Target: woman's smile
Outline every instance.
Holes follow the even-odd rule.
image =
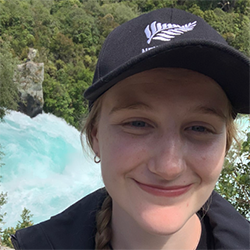
[[[175,197],[180,196],[184,194],[189,191],[192,186],[192,184],[175,186],[168,186],[166,187],[157,185],[145,184],[135,181],[138,186],[144,191],[155,196],[170,197]]]

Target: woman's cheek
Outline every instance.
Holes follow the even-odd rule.
[[[193,167],[193,169],[194,173],[195,172],[207,183],[215,181],[216,182],[222,170],[223,165],[225,156],[225,140],[223,136],[221,139],[209,144],[205,145],[201,145],[190,152],[189,153],[190,159],[194,162],[189,164]]]
[[[145,155],[147,144],[147,142],[142,138],[127,134],[121,131],[111,131],[107,130],[110,132],[104,134],[106,135],[101,142],[101,159],[103,167],[107,168],[111,168],[111,171],[122,172],[127,172],[131,170],[135,167],[139,165],[145,159]]]

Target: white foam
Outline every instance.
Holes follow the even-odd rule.
[[[3,206],[3,212],[8,212],[4,220],[6,222],[3,228],[15,226],[20,219],[20,215],[24,207],[30,210],[33,215],[33,221],[37,223],[50,217],[60,212],[82,197],[98,188],[103,186],[100,170],[100,165],[95,164],[91,158],[85,155],[81,147],[80,138],[80,133],[73,127],[69,125],[62,119],[50,114],[42,114],[32,119],[22,113],[11,111],[5,118],[5,123],[0,123],[0,143],[5,154],[2,160],[5,164],[0,170],[0,175],[2,175],[1,191],[8,193],[8,200],[7,204]]]

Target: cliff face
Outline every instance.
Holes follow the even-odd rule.
[[[18,87],[20,96],[19,111],[28,115],[31,117],[34,117],[40,113],[42,113],[44,102],[43,95],[43,91],[42,84],[44,80],[44,63],[36,63],[32,61],[36,55],[37,51],[33,49],[29,49],[29,53],[27,61],[25,63],[18,65],[18,66],[14,81],[17,82]]]

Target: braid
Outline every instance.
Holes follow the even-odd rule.
[[[97,227],[97,231],[95,237],[95,249],[112,249],[110,243],[112,235],[111,225],[112,209],[112,200],[110,196],[109,197],[109,193],[103,202],[103,203],[100,211],[97,212],[96,221]]]

